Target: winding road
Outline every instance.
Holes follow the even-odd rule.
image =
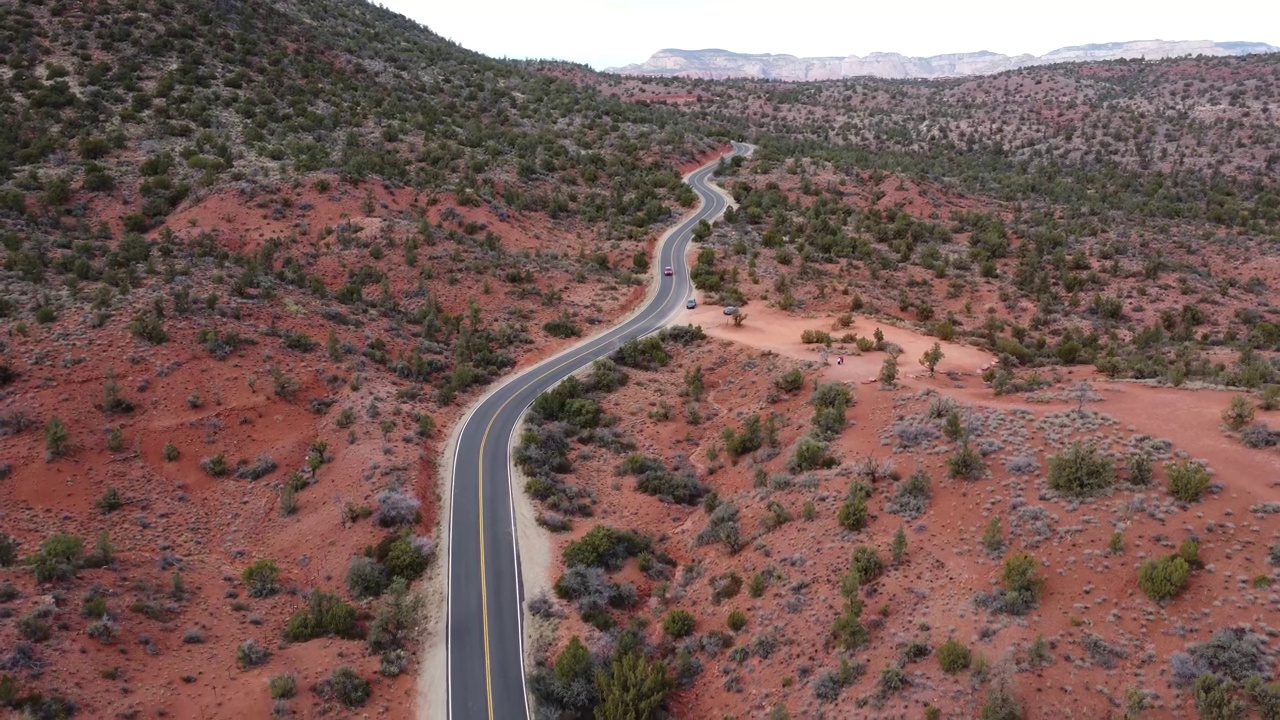
[[[673,314],[682,309],[692,290],[685,259],[695,225],[702,219],[712,221],[724,211],[727,201],[708,184],[717,162],[711,162],[686,177],[701,202],[659,245],[653,265],[656,288],[644,306],[618,325],[501,382],[463,418],[455,446],[448,541],[446,642],[448,710],[449,720],[516,720],[529,718],[523,650],[523,594],[514,521],[513,491],[510,474],[510,440],[524,412],[538,395],[586,365],[614,351],[622,342],[664,327]],[[751,146],[735,143],[732,154],[751,154]],[[675,268],[673,277],[662,276],[664,266]]]

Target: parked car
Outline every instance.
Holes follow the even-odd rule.
[[[685,305],[687,309],[696,309],[697,305],[696,299],[692,298],[687,300]]]
[[[672,276],[673,274],[673,268],[669,266],[668,266],[664,268],[663,272],[664,276]]]
[[[723,311],[724,315],[730,316],[735,315],[739,312],[738,307],[730,305],[724,307]]]

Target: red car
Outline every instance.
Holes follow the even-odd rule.
[[[673,268],[669,266],[665,267],[663,272],[664,276],[672,276],[673,274]]]

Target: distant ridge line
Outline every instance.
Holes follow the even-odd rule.
[[[896,79],[961,77],[991,74],[1024,67],[1061,63],[1145,58],[1149,60],[1202,55],[1219,57],[1280,52],[1280,48],[1266,43],[1242,41],[1217,42],[1208,40],[1190,41],[1144,40],[1067,46],[1039,56],[1025,54],[1012,56],[986,51],[934,55],[927,57],[912,57],[890,52],[874,52],[865,56],[825,57],[799,57],[787,54],[739,53],[719,48],[688,50],[670,48],[659,50],[643,63],[607,68],[605,72],[618,74],[712,79],[751,78],[797,81],[829,80],[863,76]]]

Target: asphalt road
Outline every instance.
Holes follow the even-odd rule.
[[[613,351],[626,340],[663,328],[693,294],[684,257],[699,219],[715,220],[726,208],[726,200],[707,185],[716,165],[714,161],[691,174],[688,181],[700,198],[700,207],[682,221],[661,247],[652,269],[658,289],[645,306],[623,323],[506,380],[463,419],[454,459],[448,564],[447,655],[448,711],[450,720],[521,720],[530,716],[525,683],[522,617],[523,595],[513,517],[513,501],[510,475],[509,440],[524,411],[537,396],[574,372]],[[750,153],[750,146],[734,143],[734,153]],[[672,278],[661,275],[666,265],[675,269]]]

